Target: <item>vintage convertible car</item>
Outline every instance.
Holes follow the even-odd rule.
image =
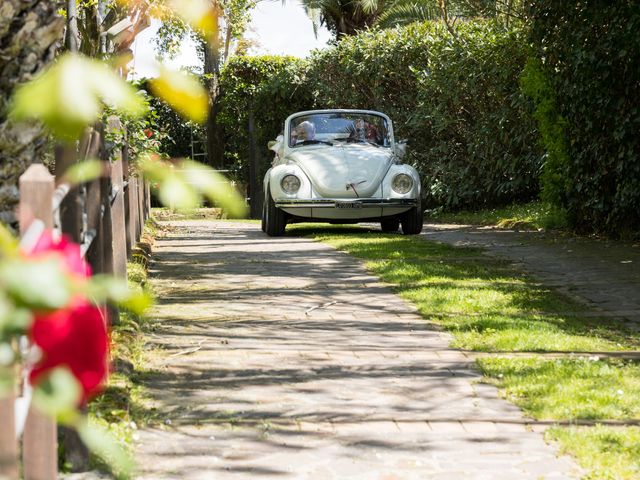
[[[413,167],[402,163],[407,143],[395,141],[391,119],[382,113],[364,110],[317,110],[295,113],[285,120],[284,133],[268,146],[275,152],[275,160],[263,179],[265,196],[262,217],[262,230],[271,236],[283,235],[288,222],[305,221],[338,223],[379,222],[383,232],[396,232],[401,224],[403,234],[419,234],[422,229],[421,185],[418,173]]]

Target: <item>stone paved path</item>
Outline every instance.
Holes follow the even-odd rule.
[[[151,361],[147,387],[166,424],[140,431],[137,453],[141,479],[474,479],[501,480],[578,478],[578,469],[568,457],[557,457],[554,447],[545,444],[541,434],[530,429],[518,408],[498,398],[496,389],[482,383],[469,358],[447,347],[450,337],[432,328],[407,304],[365,271],[358,261],[323,244],[297,237],[267,238],[256,225],[230,222],[173,222],[178,228],[157,243],[152,268],[153,281],[160,298],[153,316],[161,323],[149,341],[163,351]]]
[[[424,238],[461,246],[482,247],[487,254],[511,260],[520,268],[532,274],[546,285],[551,286],[588,305],[595,315],[616,317],[629,322],[633,328],[640,328],[640,243],[635,244],[569,236],[562,236],[556,233],[532,232],[523,232],[459,225],[427,224],[423,233]]]

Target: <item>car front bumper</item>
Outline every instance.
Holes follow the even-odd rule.
[[[370,198],[338,199],[326,198],[320,199],[279,199],[275,200],[276,207],[289,209],[294,208],[325,208],[348,209],[375,208],[409,208],[417,205],[417,199]]]

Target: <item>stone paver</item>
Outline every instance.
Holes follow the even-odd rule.
[[[615,317],[628,322],[632,328],[640,328],[640,243],[635,244],[541,232],[523,232],[459,225],[427,224],[423,233],[424,238],[460,246],[481,247],[485,253],[511,261],[519,268],[528,272],[548,286],[552,286],[571,297],[589,306],[593,311],[593,315]]]
[[[518,408],[499,398],[495,388],[482,383],[469,357],[447,347],[450,339],[418,316],[415,310],[365,271],[360,262],[323,244],[302,238],[267,238],[254,223],[178,221],[174,232],[157,243],[151,275],[160,300],[154,314],[159,326],[148,340],[163,351],[152,360],[146,386],[166,424],[140,431],[137,452],[141,478],[152,479],[343,479],[555,479],[578,478],[579,470],[569,458],[561,456],[529,427]]]

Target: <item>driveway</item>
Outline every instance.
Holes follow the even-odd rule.
[[[254,223],[203,221],[172,222],[174,230],[156,244],[151,273],[159,301],[152,315],[156,328],[147,341],[158,350],[151,356],[145,385],[161,421],[140,431],[137,452],[141,478],[154,479],[492,479],[555,479],[578,478],[580,472],[571,459],[558,456],[554,447],[545,443],[541,433],[511,404],[499,398],[496,388],[482,383],[470,357],[447,347],[451,338],[420,317],[413,308],[367,272],[360,262],[321,243],[298,237],[267,238]]]

